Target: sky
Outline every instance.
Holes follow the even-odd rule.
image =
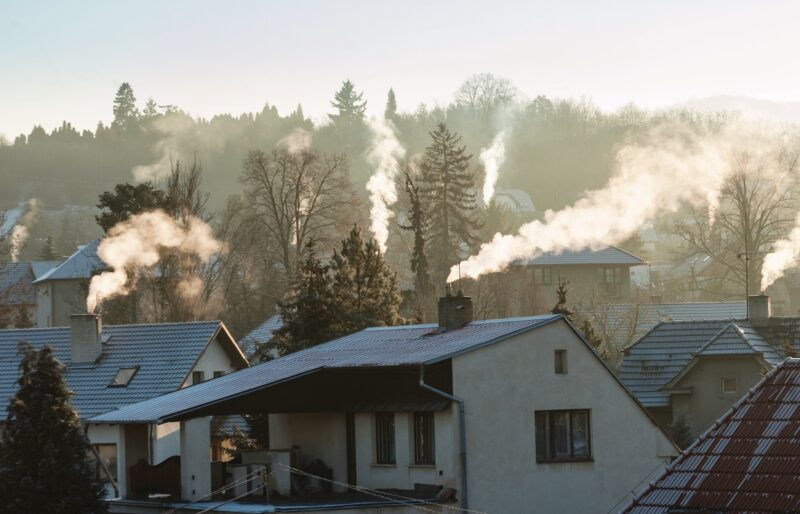
[[[111,121],[113,95],[122,82],[130,82],[141,105],[151,96],[160,104],[173,104],[195,116],[260,111],[267,102],[286,114],[301,102],[306,114],[321,120],[330,109],[329,101],[342,81],[350,78],[365,94],[372,112],[382,112],[387,90],[394,87],[400,110],[413,110],[422,102],[430,105],[448,103],[463,80],[473,73],[488,72],[511,80],[527,97],[589,98],[605,110],[632,103],[651,109],[715,95],[740,95],[783,102],[800,102],[800,71],[795,54],[800,45],[800,2],[712,0],[529,1],[388,1],[322,0],[202,1],[72,1],[0,0],[0,133],[10,138],[41,123],[48,131],[67,119],[81,130]]]

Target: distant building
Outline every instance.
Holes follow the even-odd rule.
[[[34,261],[32,262],[16,262],[0,263],[0,322],[8,326],[13,326],[21,322],[20,317],[26,317],[28,321],[24,324],[35,324],[38,300],[33,283],[60,262],[56,261]]]
[[[559,315],[472,321],[472,301],[463,295],[440,298],[438,324],[374,327],[242,370],[214,381],[132,405],[92,418],[91,423],[119,425],[126,434],[141,425],[179,422],[187,436],[182,439],[180,459],[181,500],[169,499],[170,507],[186,512],[212,507],[226,500],[225,508],[285,512],[411,513],[420,510],[445,513],[455,507],[486,512],[568,512],[573,514],[607,512],[619,506],[677,453],[675,447],[569,322]],[[239,504],[232,495],[212,497],[213,469],[209,462],[209,416],[246,412],[269,413],[271,450],[244,455],[240,467],[230,467],[234,476],[245,476],[261,463],[271,470],[266,484],[283,496],[254,496]],[[162,506],[156,499],[123,497],[110,503],[111,512],[159,512]],[[126,455],[126,466],[147,455],[142,451]]]
[[[789,359],[776,367],[694,444],[624,509],[625,514],[715,513],[738,514],[769,513],[800,513],[800,484],[797,454],[800,447],[800,417],[798,413],[800,393],[800,359]]]
[[[272,347],[268,347],[272,341],[274,334],[283,324],[283,320],[279,314],[273,314],[266,319],[263,323],[254,329],[239,341],[239,345],[244,353],[249,359],[253,357],[257,350],[263,352],[273,357],[278,357],[277,353]]]
[[[497,187],[493,200],[499,205],[504,207],[510,212],[521,217],[531,219],[536,215],[537,211],[533,202],[529,194],[522,190]]]
[[[620,378],[663,426],[683,418],[697,436],[713,424],[719,416],[760,380],[764,373],[772,369],[786,357],[800,351],[800,318],[770,317],[769,296],[752,296],[749,305],[749,318],[731,319],[715,319],[661,322],[625,350],[619,374]]]

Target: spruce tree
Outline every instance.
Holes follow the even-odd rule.
[[[330,118],[335,122],[345,122],[349,123],[361,121],[364,119],[367,102],[363,98],[363,93],[356,93],[354,84],[350,80],[346,80],[340,89],[335,93],[334,100],[330,104],[339,111],[335,114],[329,114]]]
[[[147,101],[144,108],[143,113],[143,117],[148,118],[153,118],[159,115],[158,105],[151,96]]]
[[[475,216],[477,206],[476,199],[474,175],[467,170],[472,156],[466,153],[464,146],[460,146],[461,137],[449,130],[441,122],[431,134],[432,142],[426,149],[421,171],[419,194],[429,218],[429,246],[437,249],[431,259],[431,275],[435,285],[443,283],[447,278],[451,267],[459,262],[478,241],[477,234],[480,225]]]
[[[434,296],[435,289],[430,279],[428,261],[426,251],[426,239],[427,219],[420,199],[419,188],[414,182],[407,170],[405,176],[405,188],[409,198],[410,210],[408,214],[410,225],[400,225],[403,229],[412,231],[414,235],[414,241],[410,264],[411,270],[415,276],[415,282],[414,286],[417,316],[421,322],[426,320],[427,314],[433,311],[432,300]]]
[[[90,514],[106,512],[105,504],[101,500],[105,486],[97,477],[94,463],[89,460],[91,446],[81,428],[79,417],[68,401],[72,394],[67,388],[63,378],[64,368],[54,357],[50,346],[37,351],[27,344],[20,347],[23,354],[18,392],[11,400],[4,429],[0,437],[0,513],[34,512],[39,513],[73,513]]]
[[[388,92],[386,106],[384,115],[386,119],[390,120],[394,119],[397,115],[397,106],[395,94],[392,88]]]
[[[139,113],[136,104],[136,100],[132,88],[129,83],[125,82],[119,88],[114,99],[113,108],[114,119],[111,126],[118,129],[127,129],[132,128],[139,118]]]

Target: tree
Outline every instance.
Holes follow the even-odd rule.
[[[431,261],[431,275],[435,285],[445,281],[451,267],[460,261],[465,255],[478,241],[476,233],[480,225],[473,215],[477,205],[473,173],[467,171],[471,155],[466,154],[465,146],[459,146],[460,137],[449,131],[442,122],[430,135],[432,142],[426,149],[421,169],[419,194],[430,221],[428,242],[431,247],[437,249]]]
[[[151,119],[159,115],[159,111],[158,106],[154,99],[151,96],[147,101],[144,108],[143,113],[143,118]]]
[[[113,128],[125,130],[132,128],[137,123],[139,116],[139,112],[136,106],[136,99],[134,95],[133,90],[129,83],[125,82],[118,89],[114,99],[113,108],[114,119],[112,123]]]
[[[339,111],[335,114],[329,114],[330,118],[335,122],[341,122],[350,123],[363,121],[367,103],[363,98],[363,93],[355,91],[355,86],[349,79],[343,82],[342,86],[335,94],[334,99],[330,104]]]
[[[560,314],[571,321],[574,315],[574,311],[568,306],[568,288],[569,282],[560,275],[558,279],[557,296],[557,301],[551,310],[551,314]]]
[[[414,240],[410,263],[410,268],[415,277],[414,288],[417,315],[421,321],[425,321],[429,313],[433,312],[434,306],[432,305],[435,289],[430,279],[428,259],[426,253],[426,237],[428,222],[422,204],[419,192],[419,188],[414,182],[408,170],[405,173],[405,188],[409,198],[410,210],[408,214],[409,225],[401,225],[401,229],[413,231]]]
[[[299,286],[287,300],[279,303],[279,311],[285,323],[276,333],[276,346],[283,355],[355,332],[370,326],[396,325],[401,321],[398,314],[400,299],[395,275],[384,261],[376,242],[372,239],[364,241],[360,230],[355,227],[343,242],[339,251],[335,251],[329,264],[323,264],[317,259],[313,244],[309,245],[301,267]]]
[[[134,186],[129,183],[117,184],[113,192],[107,191],[101,194],[97,206],[102,211],[95,218],[99,226],[106,232],[116,224],[126,220],[136,214],[155,209],[166,207],[166,194],[151,182],[145,182]]]
[[[312,238],[321,243],[331,242],[337,239],[339,227],[348,222],[357,201],[351,189],[345,159],[338,155],[321,155],[311,149],[292,152],[284,147],[268,153],[252,151],[245,162],[241,179],[245,207],[254,225],[278,245],[283,269],[291,283],[297,275],[307,244]]]
[[[384,116],[387,119],[391,120],[397,117],[397,104],[395,94],[392,88],[390,88],[387,95],[387,99]]]
[[[57,260],[58,256],[55,250],[52,236],[47,236],[44,241],[38,257],[41,261],[50,261]]]
[[[28,309],[25,305],[20,305],[16,307],[16,315],[14,324],[14,328],[21,329],[33,328],[34,324],[32,318]]]
[[[68,390],[63,378],[64,366],[56,360],[50,346],[37,351],[25,344],[21,349],[23,356],[20,368],[19,390],[11,400],[5,426],[0,438],[0,512],[14,513],[25,512],[103,513],[107,510],[102,500],[104,483],[98,479],[94,464],[88,459],[91,449],[90,443],[82,431],[78,415],[69,403],[72,393]]]
[[[469,77],[460,87],[456,95],[456,103],[474,113],[480,116],[489,116],[498,109],[512,103],[517,98],[517,91],[511,82],[506,79],[497,77],[489,73],[480,73]]]
[[[671,424],[667,425],[667,431],[671,438],[678,447],[679,449],[684,450],[690,446],[695,440],[695,436],[691,427],[686,420],[685,416],[681,413]]]

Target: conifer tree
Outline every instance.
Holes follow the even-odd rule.
[[[125,82],[119,87],[114,100],[113,107],[114,119],[111,126],[118,129],[129,129],[138,121],[139,113],[136,104],[136,100],[132,88],[129,83]]]
[[[387,100],[384,114],[385,118],[390,120],[394,119],[397,115],[397,106],[395,94],[392,88],[390,88],[387,96]]]
[[[339,111],[335,114],[328,114],[334,122],[347,122],[349,123],[363,121],[367,103],[363,98],[363,93],[356,92],[354,84],[350,80],[346,80],[335,94],[334,100],[330,104]]]
[[[428,313],[432,312],[432,301],[435,289],[430,279],[428,261],[426,253],[426,238],[427,220],[422,205],[419,193],[419,188],[414,182],[409,172],[405,172],[405,188],[409,198],[410,210],[408,217],[410,224],[400,226],[404,229],[412,231],[414,235],[414,243],[411,258],[410,267],[415,276],[415,295],[417,315],[424,322]]]
[[[557,302],[551,310],[551,314],[561,314],[566,318],[571,321],[574,313],[569,307],[568,302],[568,288],[569,282],[564,278],[559,276],[556,294],[557,294]]]
[[[104,485],[97,477],[94,464],[89,459],[90,443],[82,431],[78,415],[68,402],[72,394],[67,388],[63,378],[64,367],[54,357],[50,346],[37,351],[24,344],[18,392],[11,400],[4,430],[0,436],[0,513],[34,512],[39,513],[73,513],[92,514],[106,512],[105,504],[101,501]]]
[[[471,157],[460,144],[461,137],[451,131],[441,122],[431,134],[432,142],[426,149],[421,171],[419,193],[429,220],[429,246],[437,249],[431,260],[431,275],[435,285],[445,281],[451,267],[459,262],[478,241],[477,234],[480,225],[474,215],[477,208],[474,177],[473,173],[467,171]]]
[[[157,104],[151,96],[147,101],[144,108],[143,113],[144,118],[152,118],[156,117],[159,113]]]

